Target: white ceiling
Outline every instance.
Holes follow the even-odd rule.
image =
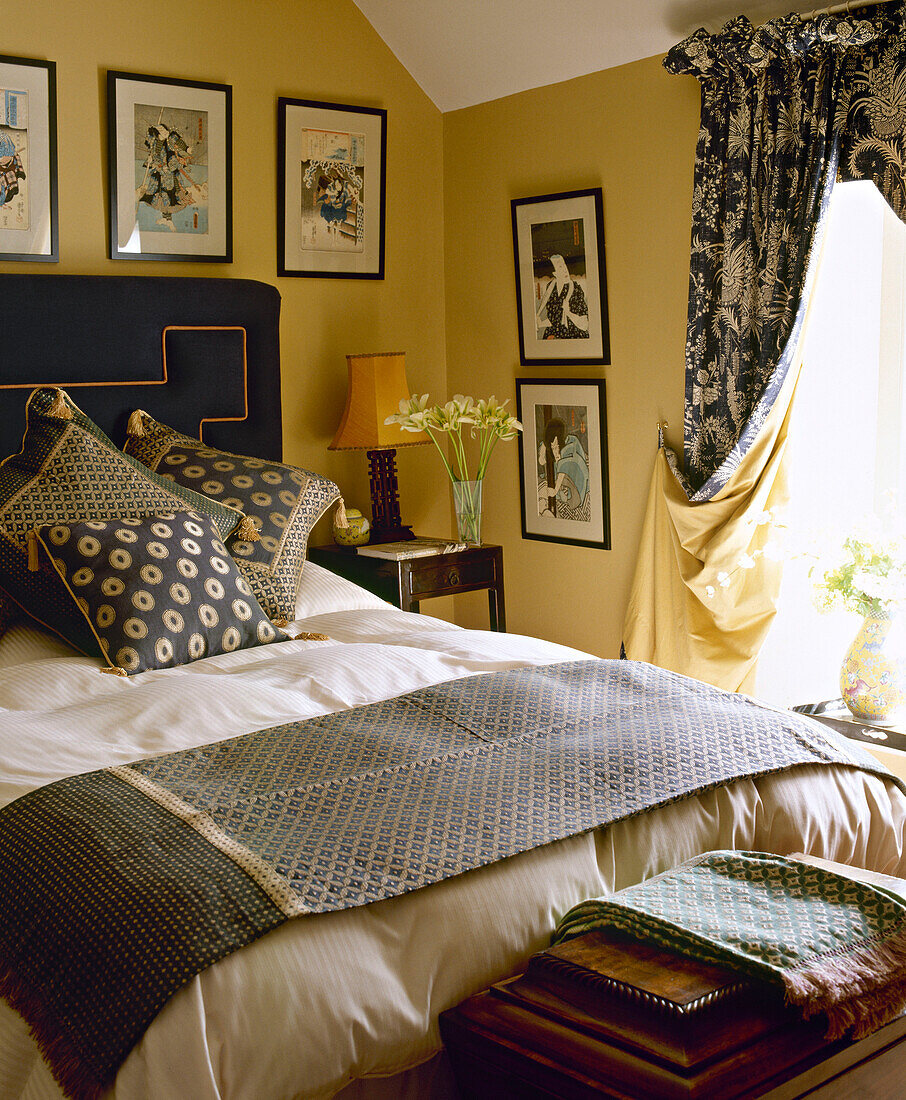
[[[672,45],[702,25],[713,32],[737,14],[745,14],[756,24],[790,11],[807,12],[821,4],[818,0],[615,0],[353,0],[373,27],[437,107],[446,112],[666,52]]]

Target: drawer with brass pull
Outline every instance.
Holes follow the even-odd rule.
[[[411,578],[411,593],[415,597],[431,592],[445,592],[449,589],[461,589],[471,586],[485,586],[494,581],[494,561],[492,556],[485,555],[469,560],[455,560],[459,555],[448,555],[438,564],[429,568],[423,566],[417,570],[413,570]]]
[[[502,547],[487,544],[447,554],[396,560],[360,555],[352,548],[336,546],[310,547],[307,554],[311,560],[356,583],[404,610],[418,612],[420,600],[482,589],[488,590],[490,624],[491,630],[505,630]]]

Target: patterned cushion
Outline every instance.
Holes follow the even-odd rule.
[[[182,487],[193,488],[247,514],[261,534],[258,542],[248,542],[234,535],[226,543],[265,611],[281,624],[292,620],[309,536],[314,524],[340,496],[337,484],[312,472],[277,462],[237,455],[206,446],[202,441],[182,434],[158,422],[139,410],[130,419],[130,435],[124,451]]]
[[[46,561],[36,573],[28,571],[28,533],[39,525],[87,518],[108,519],[190,508],[211,516],[223,538],[243,519],[237,511],[156,476],[134,459],[123,454],[61,389],[44,388],[33,391],[27,402],[27,428],[20,452],[0,463],[0,586],[30,615],[61,634],[85,653],[98,654],[97,642]]]
[[[211,518],[195,511],[177,511],[141,517],[53,524],[40,527],[34,534],[94,636],[108,664],[129,674],[185,664],[204,657],[284,640],[288,637],[269,622],[226,549]]]

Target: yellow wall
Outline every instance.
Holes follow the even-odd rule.
[[[442,118],[350,0],[333,0],[328,6],[315,0],[156,0],[151,4],[137,0],[3,0],[1,51],[6,54],[50,59],[57,63],[60,243],[59,265],[0,263],[0,271],[244,277],[276,284],[282,296],[282,343],[285,455],[339,480],[350,504],[368,506],[368,484],[364,453],[327,453],[346,398],[346,353],[406,349],[412,386],[440,391],[444,384]],[[225,83],[233,86],[234,263],[226,265],[108,260],[107,256],[106,69]],[[276,278],[276,100],[281,96],[385,107],[388,111],[388,181],[386,276],[384,281]],[[417,492],[415,449],[400,454],[403,515],[423,529],[446,530],[449,522],[445,502]],[[322,524],[318,542],[330,537]]]
[[[508,630],[539,635],[609,657],[617,654],[656,446],[657,419],[669,419],[668,440],[681,441],[684,349],[694,149],[698,128],[699,94],[696,80],[669,76],[654,58],[444,115],[447,366],[449,392],[515,398],[515,377],[605,377],[607,389],[612,551],[521,539],[517,452],[514,445],[500,444],[489,473],[483,536],[505,546]],[[519,367],[510,199],[602,186],[612,355],[610,366]],[[482,599],[457,604],[457,622],[484,626],[487,612]]]
[[[609,552],[521,539],[516,447],[501,444],[486,483],[484,538],[504,545],[509,627],[608,655],[616,654],[654,454],[656,420],[669,418],[671,440],[680,439],[692,166],[698,114],[697,82],[668,76],[655,58],[441,116],[349,0],[324,5],[313,0],[159,0],[152,5],[134,0],[5,0],[2,52],[57,61],[60,229],[60,265],[0,264],[0,271],[248,277],[276,284],[281,293],[285,456],[336,478],[350,504],[368,507],[365,455],[326,451],[346,396],[346,353],[406,349],[411,387],[440,398],[457,392],[515,398],[515,376],[604,376],[607,381],[613,550]],[[233,88],[234,188],[234,264],[226,265],[107,260],[106,69],[229,83]],[[279,95],[385,107],[388,111],[388,193],[385,281],[276,278],[276,100]],[[613,361],[608,367],[519,368],[509,199],[602,185]],[[398,453],[403,519],[425,534],[451,533],[448,488],[438,459],[425,447]],[[487,625],[486,599],[479,594],[426,604],[423,610],[456,617],[465,625]],[[324,523],[314,541],[330,538]]]

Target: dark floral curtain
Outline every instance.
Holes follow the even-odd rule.
[[[763,424],[786,377],[801,327],[823,218],[838,169],[841,127],[849,116],[866,131],[862,141],[845,147],[846,172],[885,180],[889,159],[906,157],[906,146],[878,137],[878,118],[887,119],[891,105],[878,89],[890,87],[891,61],[882,46],[899,38],[900,6],[887,5],[807,21],[793,14],[754,28],[746,17],[735,18],[714,36],[701,29],[674,48],[663,62],[670,73],[694,74],[702,84],[701,124],[696,155],[686,368],[683,486],[692,501],[710,500],[726,483]],[[898,135],[906,129],[906,57],[897,69]],[[902,185],[902,175],[891,171],[885,194]]]
[[[898,217],[906,223],[906,36],[904,32],[903,9],[898,9],[898,18],[893,20],[891,31],[880,38],[876,46],[860,52],[853,68],[848,99],[840,104],[846,111],[846,117],[840,119],[841,147],[839,176],[842,180],[871,179]]]

